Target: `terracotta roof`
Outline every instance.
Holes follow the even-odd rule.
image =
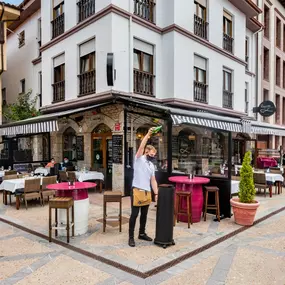
[[[15,9],[21,11],[22,9],[18,6],[12,4],[6,3],[2,1],[0,1],[0,5],[3,4],[7,7]]]

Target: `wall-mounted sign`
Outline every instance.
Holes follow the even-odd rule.
[[[276,111],[276,107],[274,103],[271,101],[268,100],[263,102],[257,107],[253,108],[253,112],[255,113],[259,113],[261,116],[265,117],[269,117],[273,115]]]
[[[120,123],[115,123],[115,131],[120,131],[121,130],[121,126]]]

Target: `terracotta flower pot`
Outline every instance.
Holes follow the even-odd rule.
[[[232,198],[230,201],[231,205],[233,209],[235,222],[240,225],[245,226],[250,226],[253,224],[257,209],[258,208],[260,204],[258,201],[254,201],[254,203],[243,203],[239,202],[239,198]]]

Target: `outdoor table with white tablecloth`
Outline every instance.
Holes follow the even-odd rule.
[[[33,177],[29,177],[29,178],[12,179],[8,180],[4,180],[0,185],[0,190],[3,190],[8,191],[14,193],[17,191],[15,190],[24,189],[25,185],[25,180],[30,179],[34,179],[38,177],[31,178]],[[42,184],[42,179],[41,182]]]
[[[5,171],[0,171],[0,178],[4,177],[5,175]]]
[[[75,172],[76,176],[76,177],[79,182],[88,181],[96,180],[100,180],[104,181],[104,177],[103,173],[94,171],[83,172],[77,171]]]
[[[281,174],[269,173],[265,173],[266,177],[266,181],[269,182],[273,183],[278,182],[278,181],[283,182],[284,179],[282,175]],[[232,180],[231,183],[231,194],[235,194],[239,192],[239,185],[240,181],[236,181]]]
[[[34,173],[38,175],[39,174],[43,174],[41,175],[47,176],[50,172],[50,168],[39,167],[35,169]]]

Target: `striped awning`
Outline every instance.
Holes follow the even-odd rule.
[[[251,128],[251,133],[255,134],[266,135],[284,136],[285,136],[285,128],[279,127],[275,125],[267,124],[258,122],[254,122],[254,123]]]
[[[215,120],[208,118],[197,117],[187,116],[172,114],[171,117],[174,124],[175,125],[186,124],[190,124],[202,126],[216,129],[234,132],[241,132],[243,131],[242,124],[237,121],[239,120],[232,119],[236,121],[229,122],[231,121],[223,121],[221,116],[221,120]]]

